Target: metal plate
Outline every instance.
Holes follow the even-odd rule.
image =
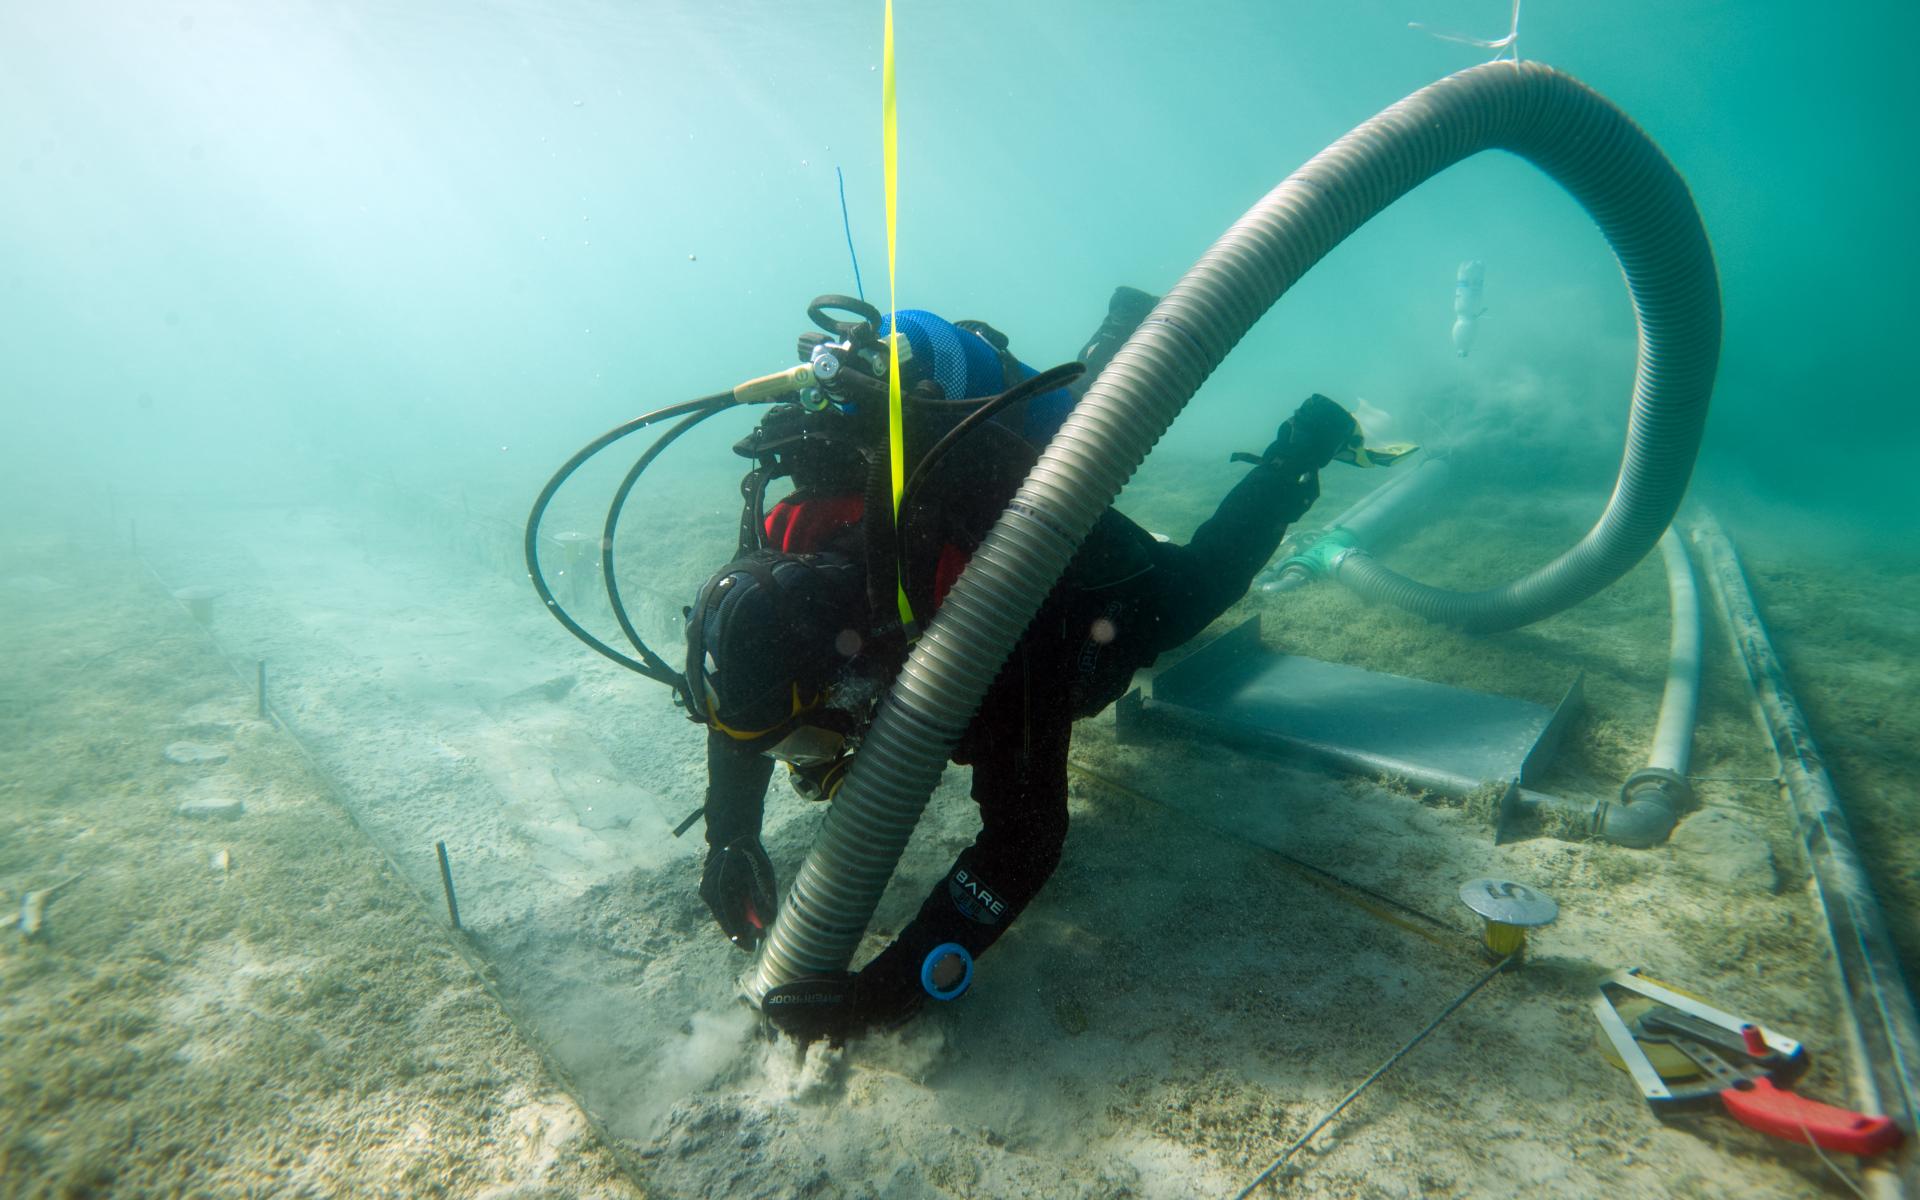
[[[1257,616],[1157,676],[1145,712],[1190,724],[1221,740],[1305,756],[1356,774],[1396,776],[1436,791],[1462,795],[1489,781],[1531,783],[1540,772],[1581,697],[1578,678],[1557,708],[1267,650],[1260,644]]]

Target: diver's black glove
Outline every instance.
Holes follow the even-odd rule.
[[[878,961],[861,972],[806,977],[769,990],[762,1001],[762,1011],[776,1028],[806,1044],[824,1037],[837,1046],[870,1030],[895,1028],[917,1013],[926,997],[916,980],[895,977],[900,974]]]
[[[1116,288],[1109,302],[1108,314],[1076,357],[1087,366],[1086,372],[1068,385],[1069,392],[1077,398],[1090,388],[1095,379],[1158,303],[1160,298],[1136,288],[1121,286]]]
[[[1096,345],[1107,344],[1107,356],[1111,357],[1112,351],[1127,340],[1159,302],[1160,297],[1130,286],[1123,285],[1116,288],[1109,301],[1108,313],[1080,357],[1082,361],[1090,361],[1090,353]]]
[[[1263,460],[1302,472],[1317,471],[1327,466],[1339,452],[1352,445],[1359,433],[1357,423],[1345,409],[1323,395],[1313,393],[1280,428],[1273,442],[1262,456]]]
[[[748,835],[723,846],[710,848],[701,880],[700,893],[720,927],[737,947],[751,952],[777,913],[777,892],[773,867],[757,836]]]

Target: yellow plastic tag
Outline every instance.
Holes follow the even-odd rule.
[[[887,0],[884,25],[882,78],[883,98],[883,153],[889,294],[889,352],[890,360],[888,402],[889,440],[893,524],[897,529],[905,480],[901,370],[903,345],[897,324],[896,252],[897,242],[897,123],[892,0]],[[896,574],[897,607],[903,624],[912,626],[914,618],[901,578]]]

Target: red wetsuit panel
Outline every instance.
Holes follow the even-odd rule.
[[[860,522],[864,514],[864,499],[858,494],[796,500],[790,498],[777,503],[765,518],[767,546],[787,553],[809,553],[817,550],[843,529]],[[937,608],[968,563],[970,554],[954,545],[942,545],[935,567],[934,604]]]
[[[768,547],[787,553],[808,553],[817,550],[839,531],[860,521],[864,512],[864,499],[859,494],[798,500],[788,499],[778,502],[764,520]]]
[[[955,545],[947,544],[942,546],[936,565],[934,587],[934,606],[939,606],[970,560],[970,555]]]

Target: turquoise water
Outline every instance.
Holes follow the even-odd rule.
[[[198,486],[217,479],[277,477],[338,454],[435,477],[537,479],[566,448],[630,413],[784,365],[812,294],[852,288],[833,173],[840,166],[869,296],[887,294],[879,125],[880,6],[760,3],[725,4],[220,3],[9,5],[0,15],[0,229],[0,363],[10,418],[0,475],[34,484]],[[901,168],[898,272],[901,303],[990,319],[1039,365],[1070,357],[1118,281],[1162,291],[1247,205],[1343,131],[1421,84],[1490,56],[1407,26],[1500,36],[1509,16],[1501,0],[1330,4],[902,4],[898,13]],[[1915,370],[1901,346],[1917,237],[1910,215],[1920,112],[1902,89],[1917,22],[1911,5],[1862,3],[1830,16],[1782,3],[1536,3],[1522,11],[1520,53],[1571,71],[1618,102],[1658,140],[1692,185],[1718,252],[1729,319],[1703,475],[1860,528],[1911,527]],[[1334,253],[1272,311],[1172,432],[1170,447],[1208,454],[1249,444],[1312,389],[1404,414],[1473,396],[1472,413],[1594,454],[1605,486],[1631,371],[1632,320],[1609,255],[1575,205],[1518,160],[1484,155],[1424,187]],[[1456,359],[1447,340],[1454,269],[1470,257],[1486,262],[1488,312],[1471,358]]]
[[[1586,970],[1640,961],[1756,1005],[1820,1044],[1823,1097],[1845,1089],[1798,859],[1733,667],[1716,642],[1696,751],[1715,819],[1740,811],[1758,884],[1700,875],[1682,846],[1644,853],[1536,836],[1497,848],[1463,812],[1194,745],[1129,747],[1093,721],[1076,734],[1075,833],[1063,871],[987,966],[970,1004],[853,1064],[854,1121],[752,1036],[734,1000],[741,966],[695,902],[697,840],[662,833],[701,800],[700,738],[653,691],[564,640],[520,578],[518,524],[540,483],[584,440],[634,414],[788,366],[810,297],[854,290],[836,173],[869,300],[889,302],[880,130],[881,5],[437,0],[0,4],[0,529],[17,677],[0,695],[21,762],[49,735],[16,714],[62,709],[56,752],[0,781],[6,894],[194,840],[169,823],[180,783],[153,751],[183,728],[233,738],[262,799],[218,879],[252,880],[255,856],[310,882],[367,836],[407,880],[438,902],[432,841],[450,841],[469,927],[528,1026],[663,1195],[721,1194],[739,1163],[706,1128],[777,1117],[789,1150],[765,1150],[770,1195],[812,1186],[819,1140],[844,1181],[885,1177],[902,1146],[929,1182],[885,1195],[1112,1195],[1106,1139],[1178,1150],[1115,1175],[1158,1197],[1241,1179],[1440,1007],[1462,963],[1311,906],[1256,845],[1441,912],[1465,874],[1496,870],[1562,890],[1561,971],[1526,975],[1528,1028],[1487,1013],[1415,1087],[1473,1109],[1399,1105],[1301,1188],[1345,1195],[1376,1180],[1418,1194],[1803,1194],[1824,1168],[1664,1130],[1623,1189],[1652,1124],[1619,1078],[1587,1055]],[[1718,255],[1727,331],[1697,489],[1730,519],[1848,802],[1903,949],[1920,945],[1920,854],[1909,837],[1916,720],[1911,702],[1916,367],[1907,350],[1920,115],[1907,80],[1920,19],[1912,5],[1527,1],[1518,52],[1576,74],[1639,120],[1689,181]],[[1072,358],[1120,283],[1162,292],[1276,182],[1349,129],[1417,88],[1492,55],[1410,26],[1496,38],[1508,29],[1508,0],[899,4],[899,305],[991,320],[1035,367]],[[1636,331],[1615,263],[1584,213],[1527,163],[1486,154],[1419,188],[1325,258],[1250,334],[1179,419],[1124,506],[1178,535],[1213,506],[1228,451],[1257,449],[1307,392],[1388,414],[1408,437],[1510,446],[1505,483],[1424,527],[1410,549],[1419,573],[1525,570],[1578,534],[1567,496],[1605,497],[1619,459]],[[1587,606],[1506,638],[1471,643],[1328,589],[1252,597],[1273,641],[1336,661],[1553,701],[1586,669],[1591,709],[1552,784],[1579,799],[1610,795],[1642,755],[1662,677],[1664,587],[1650,563]],[[677,662],[679,603],[731,545],[742,413],[702,427],[650,474],[622,528],[630,598],[650,640]],[[118,868],[62,903],[109,954],[143,955],[134,886],[188,903],[206,855],[155,855],[171,875]],[[273,825],[282,731],[298,734],[362,828],[310,851]],[[892,928],[972,832],[963,775],[950,772],[900,877]],[[102,1024],[106,1088],[166,1098],[175,1029],[151,1030]],[[78,946],[8,940],[45,1009],[70,1019]],[[356,1045],[342,1057],[391,1110],[412,1111],[417,1067]],[[223,588],[211,632],[243,677],[228,693],[205,643],[159,587]],[[788,881],[820,819],[776,790],[768,840]],[[1450,341],[1456,269],[1484,262],[1486,312],[1467,358]],[[173,920],[172,961],[223,976],[225,926]],[[547,528],[591,528],[618,461],[586,469]],[[527,1141],[458,1110],[435,1134],[451,1153]],[[63,1123],[119,1109],[50,1101],[16,1055],[0,1078]],[[246,721],[255,662],[269,658],[284,731]],[[322,918],[275,954],[324,954],[334,905],[298,900]],[[332,1050],[311,1052],[285,1091],[334,1089]],[[1514,1112],[1544,1123],[1531,1160],[1498,1146]],[[1332,467],[1319,519],[1359,494],[1358,473]],[[1156,807],[1167,796],[1215,813],[1223,839]],[[1153,919],[1116,926],[1114,893],[1156,897]],[[407,1020],[445,979],[395,976]],[[115,1152],[112,1132],[62,1135],[74,1159]],[[217,1011],[171,1007],[171,1023],[254,1029]],[[165,989],[144,975],[117,994],[143,1010]],[[625,816],[588,818],[610,778]],[[305,992],[260,1001],[304,1021]],[[297,902],[277,881],[252,913]],[[492,1113],[499,1079],[468,1096]]]

